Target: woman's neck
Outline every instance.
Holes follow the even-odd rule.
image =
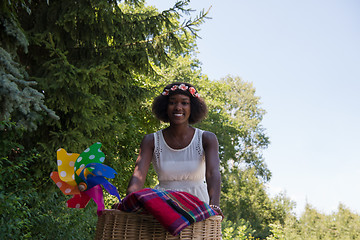
[[[189,145],[193,137],[195,130],[194,128],[187,124],[188,125],[171,125],[163,131],[163,135],[167,144],[172,148],[175,149],[180,149],[184,148]]]
[[[170,134],[174,136],[184,136],[191,132],[192,127],[188,124],[176,125],[169,124],[171,125],[167,128]]]

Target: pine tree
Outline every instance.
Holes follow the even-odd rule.
[[[29,84],[16,80],[18,92],[9,92],[6,88],[1,94],[1,98],[14,99],[13,102],[1,102],[1,115],[19,124],[18,112],[27,104],[31,105],[30,114],[38,114],[35,122],[32,118],[24,118],[24,122],[29,125],[28,129],[11,129],[12,124],[1,122],[0,143],[0,164],[5,171],[12,170],[0,177],[1,182],[13,181],[1,187],[0,198],[9,200],[0,213],[3,226],[0,239],[12,236],[20,238],[68,239],[73,238],[90,239],[94,229],[95,211],[91,207],[83,212],[65,208],[65,196],[61,196],[55,184],[50,182],[49,173],[56,169],[56,150],[61,146],[69,152],[80,152],[96,141],[102,142],[106,158],[105,163],[118,171],[117,178],[113,182],[122,193],[128,180],[127,174],[133,170],[133,164],[140,139],[146,131],[150,131],[159,124],[142,113],[149,111],[144,102],[154,91],[153,87],[155,83],[149,85],[149,77],[155,78],[154,65],[161,66],[167,65],[169,51],[180,55],[187,51],[187,42],[185,34],[196,35],[196,27],[205,17],[203,12],[196,18],[179,25],[180,12],[188,12],[187,5],[188,1],[179,1],[172,9],[159,13],[154,7],[145,7],[143,1],[126,1],[118,6],[118,1],[107,0],[94,1],[86,0],[72,1],[19,0],[17,1],[1,1],[3,11],[9,13],[0,15],[14,20],[15,35],[1,30],[1,47],[6,53],[1,52],[1,69],[4,74],[11,74]],[[46,117],[46,109],[51,113],[50,108],[54,110],[59,119]],[[21,95],[22,91],[30,87],[38,94]],[[16,100],[19,96],[25,98],[22,103]],[[30,101],[26,96],[39,96]],[[14,217],[14,221],[5,221],[10,216]],[[0,26],[5,29],[3,19]]]
[[[58,119],[58,116],[44,104],[44,95],[33,87],[38,83],[34,81],[29,80],[29,76],[24,67],[19,61],[19,53],[28,53],[29,42],[17,19],[17,10],[22,9],[29,11],[25,1],[3,1],[0,11],[0,36],[1,40],[0,45],[0,121],[12,121],[17,123],[17,126],[30,130],[36,129],[38,121],[41,117],[42,112],[47,112],[53,118]]]
[[[19,61],[25,68],[32,83],[37,82],[36,90],[44,96],[45,105],[54,110],[59,119],[44,118],[37,131],[23,139],[22,144],[28,148],[37,147],[42,154],[42,160],[36,168],[39,174],[47,169],[55,167],[54,153],[60,146],[71,152],[81,152],[96,140],[102,142],[108,159],[127,162],[135,153],[134,147],[129,142],[129,136],[138,136],[135,127],[139,119],[132,119],[130,112],[139,109],[151,88],[147,85],[145,76],[155,76],[152,65],[166,65],[170,51],[176,54],[182,54],[187,44],[185,34],[196,34],[196,27],[205,19],[205,13],[200,13],[199,17],[179,24],[180,13],[189,11],[187,7],[188,1],[179,1],[170,9],[159,13],[154,7],[145,7],[144,1],[127,1],[119,6],[118,1],[98,1],[82,0],[78,1],[29,1],[27,6],[31,11],[30,15],[24,8],[16,9],[18,22],[28,38],[27,52],[23,50],[19,56]]]

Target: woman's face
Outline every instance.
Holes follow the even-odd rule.
[[[170,123],[175,124],[180,124],[184,123],[188,124],[189,116],[190,118],[191,108],[191,104],[190,97],[182,94],[177,94],[175,95],[169,96],[168,106],[167,108],[167,112],[169,119]]]

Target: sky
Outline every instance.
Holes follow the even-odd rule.
[[[262,123],[271,142],[268,148],[263,153],[266,163],[272,174],[272,178],[268,184],[268,190],[271,196],[284,191],[288,197],[296,203],[295,213],[299,216],[303,212],[306,202],[322,213],[329,214],[337,211],[340,202],[354,212],[360,214],[360,155],[360,11],[360,0],[304,0],[300,1],[286,0],[192,0],[188,6],[198,12],[211,6],[208,20],[200,26],[197,57],[202,63],[202,72],[214,81],[228,75],[240,77],[243,81],[252,82],[257,94],[261,99],[261,106],[267,112]],[[171,0],[153,0],[146,2],[162,10],[170,7],[177,1]]]

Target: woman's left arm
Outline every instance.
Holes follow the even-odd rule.
[[[215,134],[211,132],[204,131],[202,139],[203,139],[203,146],[205,154],[206,168],[206,177],[208,192],[210,200],[209,204],[211,205],[220,206],[221,179],[220,171],[219,169],[220,165],[219,152],[219,146],[217,138]]]

